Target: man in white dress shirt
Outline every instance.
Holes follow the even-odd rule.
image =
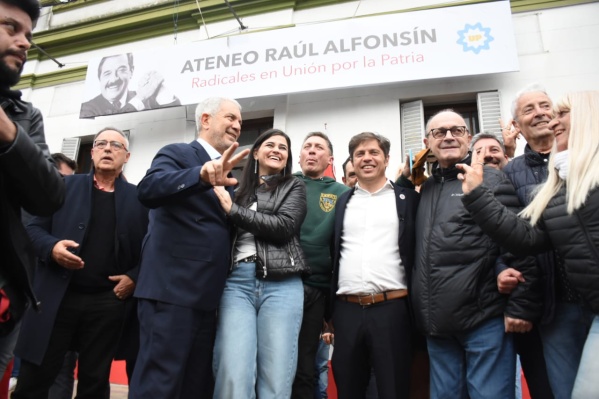
[[[366,132],[352,137],[349,144],[350,156],[358,181],[354,189],[342,195],[338,201],[334,232],[333,323],[335,330],[335,348],[332,361],[339,397],[346,398],[363,398],[372,368],[375,374],[379,396],[383,398],[407,398],[409,394],[412,331],[409,306],[407,297],[414,255],[415,218],[418,202],[418,194],[413,190],[399,187],[386,178],[385,171],[388,165],[390,144],[389,140],[377,134]]]

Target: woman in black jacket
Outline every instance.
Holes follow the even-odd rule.
[[[556,138],[549,163],[549,175],[546,183],[541,186],[531,204],[522,211],[519,218],[505,209],[493,199],[487,189],[481,184],[482,165],[473,160],[472,167],[461,165],[465,173],[460,177],[463,181],[464,204],[484,231],[510,251],[517,254],[533,254],[555,248],[564,261],[569,280],[578,291],[592,311],[593,319],[583,352],[571,398],[599,398],[599,356],[599,256],[599,91],[570,93],[556,105],[555,116],[549,124]]]
[[[215,378],[214,398],[245,399],[258,397],[262,399],[290,397],[297,361],[297,345],[303,310],[303,289],[301,274],[308,271],[299,243],[300,228],[306,214],[306,196],[304,183],[291,175],[292,161],[289,138],[282,130],[271,129],[259,136],[252,148],[233,202],[225,189],[215,187],[215,191],[225,212],[236,228],[232,255],[233,263],[218,310],[218,322],[213,367]]]

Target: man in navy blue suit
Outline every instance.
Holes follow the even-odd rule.
[[[129,399],[145,399],[212,398],[213,380],[211,368],[216,312],[230,265],[230,233],[226,217],[213,190],[213,186],[227,186],[231,193],[236,181],[229,173],[236,164],[247,155],[249,149],[233,156],[242,127],[241,107],[235,100],[222,98],[209,98],[198,104],[195,112],[199,138],[188,144],[171,144],[161,149],[155,157],[149,170],[138,186],[138,195],[141,202],[150,208],[150,222],[142,253],[140,274],[135,295],[139,299],[140,349],[129,392]]]
[[[65,177],[66,197],[64,205],[53,216],[33,218],[27,227],[39,264],[34,277],[34,291],[43,305],[43,312],[26,312],[15,352],[22,360],[17,386],[13,398],[48,398],[48,392],[61,368],[68,350],[79,351],[79,360],[77,396],[91,398],[108,397],[110,369],[121,333],[125,315],[127,298],[131,297],[137,279],[139,255],[148,224],[148,211],[137,199],[135,186],[125,181],[122,175],[123,166],[129,158],[128,141],[123,133],[113,128],[105,128],[95,136],[92,151],[93,170],[87,175],[80,174]]]

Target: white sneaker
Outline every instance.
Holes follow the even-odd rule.
[[[16,388],[17,382],[17,378],[15,377],[11,377],[9,381],[9,392],[11,392]]]

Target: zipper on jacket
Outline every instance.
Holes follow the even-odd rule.
[[[431,314],[432,310],[431,301],[431,284],[430,271],[432,267],[430,261],[430,255],[431,257],[430,248],[427,252],[427,260],[426,264],[428,265],[429,278],[427,279],[428,299],[428,313],[427,328],[430,334],[434,334],[431,328],[432,319]],[[433,235],[433,226],[436,214],[436,209],[438,208],[438,204],[441,198],[441,194],[444,186],[444,176],[441,176],[441,180],[440,182],[441,186],[436,199],[433,203],[433,208],[431,211],[432,218],[430,218],[429,233],[428,242],[430,247],[432,233]]]
[[[267,261],[266,254],[266,250],[267,249],[263,248],[263,255],[264,253],[263,262],[263,267],[262,265],[263,270],[263,274],[262,278],[266,278],[267,274],[267,266],[266,268]]]
[[[579,212],[579,210],[576,210],[575,213],[578,220],[580,229],[582,230],[587,241],[588,246],[590,251],[594,256],[596,261],[599,261],[599,252],[598,252],[590,233],[582,217]]]
[[[290,258],[291,266],[293,267],[295,266],[295,262],[292,254],[291,247],[291,242],[288,242],[288,254]]]

